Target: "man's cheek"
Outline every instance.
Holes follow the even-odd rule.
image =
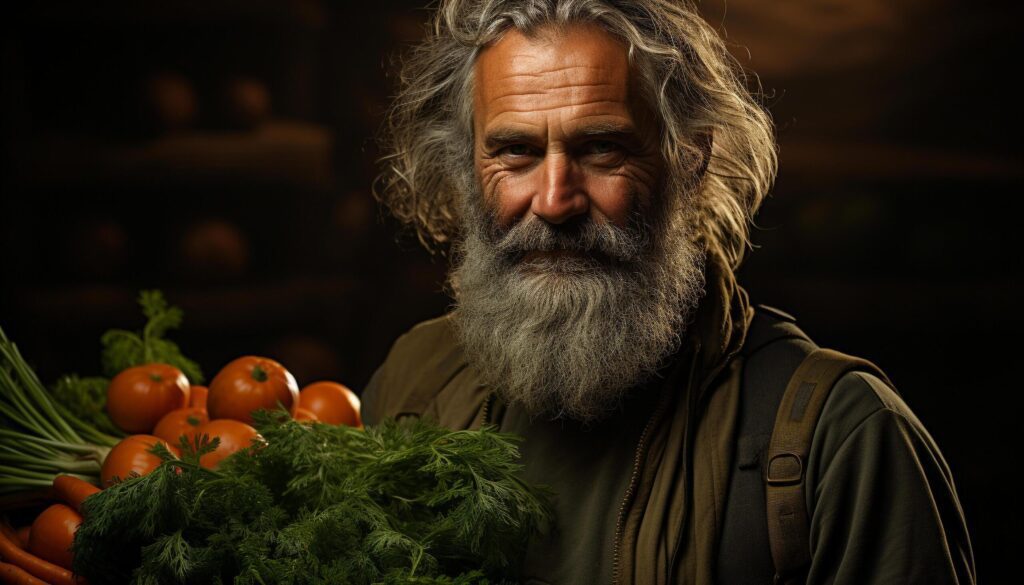
[[[620,227],[625,227],[628,221],[629,213],[636,208],[639,203],[638,199],[645,196],[644,188],[628,177],[620,174],[606,175],[589,179],[586,184],[586,189],[592,205],[597,215],[601,215],[606,220]]]
[[[489,190],[485,185],[486,201],[495,212],[501,227],[507,228],[525,217],[530,212],[534,191],[530,176],[507,171],[498,171],[491,180]]]

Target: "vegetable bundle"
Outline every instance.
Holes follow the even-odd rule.
[[[125,436],[124,430],[116,426],[107,415],[109,378],[72,375],[62,376],[50,389],[46,388],[6,334],[0,329],[0,478],[0,495],[49,487],[57,474],[69,473],[96,484],[100,484],[100,471],[109,451]],[[138,301],[147,320],[144,328],[137,333],[118,329],[108,331],[101,339],[104,373],[112,378],[130,368],[157,361],[173,366],[188,374],[194,383],[202,382],[202,373],[195,363],[184,357],[176,344],[163,338],[169,330],[180,326],[183,317],[181,309],[169,306],[160,291],[142,291]],[[146,404],[125,400],[129,409],[145,408]]]
[[[517,448],[509,436],[490,430],[453,432],[423,421],[391,422],[364,431],[346,426],[298,423],[283,412],[257,411],[254,423],[267,442],[233,454],[215,470],[200,467],[198,458],[215,447],[204,437],[182,442],[183,459],[176,458],[159,445],[153,449],[164,457],[162,465],[146,476],[128,478],[87,499],[83,507],[84,521],[74,539],[74,570],[94,584],[131,583],[482,583],[506,577],[530,535],[545,528],[549,515],[543,492],[518,480]]]
[[[163,335],[181,323],[182,314],[155,291],[144,291],[138,299],[148,322],[139,333],[113,329],[102,337],[104,377],[63,376],[49,391],[0,329],[0,496],[22,498],[25,490],[57,498],[28,525],[17,528],[0,518],[0,582],[27,576],[60,585],[119,583],[347,583],[473,584],[513,578],[516,561],[533,533],[546,529],[550,514],[545,493],[520,481],[514,437],[487,430],[453,432],[419,420],[362,429],[358,397],[340,382],[318,381],[302,389],[282,365],[268,358],[246,356],[230,362],[203,388],[199,368]]]

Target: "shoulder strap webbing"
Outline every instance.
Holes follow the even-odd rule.
[[[774,584],[779,585],[790,585],[804,582],[804,574],[810,563],[809,522],[804,490],[807,461],[816,424],[827,397],[838,380],[846,373],[854,370],[870,372],[892,386],[885,374],[871,362],[829,349],[819,348],[809,354],[797,369],[787,386],[776,416],[775,425],[769,446],[765,469],[766,499],[770,547],[775,567]]]
[[[802,361],[817,346],[796,324],[796,318],[771,307],[758,303],[745,340],[741,357],[743,361],[741,392],[737,425],[734,431],[733,460],[727,480],[727,495],[723,510],[716,555],[715,582],[724,585],[749,585],[770,583],[774,572],[768,537],[763,470],[764,460],[779,404],[787,384]]]

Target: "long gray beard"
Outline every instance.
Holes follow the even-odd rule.
[[[451,278],[457,305],[452,317],[457,335],[469,360],[490,387],[508,403],[517,403],[533,414],[592,422],[602,419],[615,409],[629,390],[646,381],[679,346],[684,330],[704,293],[704,250],[693,236],[689,218],[681,212],[682,201],[663,204],[648,221],[634,208],[627,228],[587,220],[567,225],[552,225],[531,214],[502,234],[492,215],[484,211],[480,197],[469,197],[463,206],[464,229]],[[528,250],[576,250],[580,255],[550,256],[523,262]]]

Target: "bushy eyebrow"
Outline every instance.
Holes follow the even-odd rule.
[[[535,144],[538,140],[537,136],[534,134],[510,128],[505,128],[499,127],[491,130],[486,133],[484,139],[484,148],[489,151],[496,150],[514,144]]]
[[[630,124],[607,122],[599,122],[580,126],[573,130],[568,137],[568,142],[578,142],[595,138],[619,140],[628,143],[636,142],[639,138],[635,127]],[[491,151],[515,144],[535,144],[542,142],[542,138],[535,134],[517,129],[505,127],[496,127],[486,132],[483,143],[486,150]]]

